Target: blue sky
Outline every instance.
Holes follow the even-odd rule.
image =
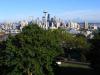
[[[82,20],[95,21],[99,21],[100,23],[100,0],[0,0],[0,21],[11,20],[17,20],[17,19],[19,20],[25,18],[26,20],[29,16],[33,16],[34,18],[39,17],[40,17],[44,14],[42,12],[45,10],[49,12],[52,16],[55,16],[60,17],[67,20]]]

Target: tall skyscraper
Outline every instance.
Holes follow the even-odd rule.
[[[51,21],[50,18],[50,14],[48,14],[47,19],[47,23],[49,28],[50,26]]]
[[[47,19],[48,23],[50,20],[50,14],[48,14]]]
[[[85,21],[84,28],[84,29],[88,29],[89,27],[88,22]]]
[[[54,18],[51,18],[51,27],[54,27]]]
[[[44,13],[45,23],[45,28],[47,31],[48,27],[47,18],[47,12],[46,11],[42,12]]]

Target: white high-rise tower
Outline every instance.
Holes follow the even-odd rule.
[[[88,22],[85,21],[84,28],[84,29],[88,29],[89,27]]]

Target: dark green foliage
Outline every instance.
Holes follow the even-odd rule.
[[[71,61],[71,57],[76,57],[76,56],[77,55],[73,56],[75,54],[79,55],[79,58],[77,58],[78,60],[79,61],[86,62],[86,56],[85,56],[88,51],[89,51],[89,47],[90,47],[86,39],[85,37],[84,39],[84,37],[80,35],[81,36],[69,35],[71,36],[67,35],[66,39],[63,44],[63,45],[65,56],[67,55],[69,61],[70,59]]]
[[[29,25],[24,28],[23,29],[21,33],[15,36],[9,36],[9,37],[6,41],[0,42],[0,75],[54,75],[54,70],[57,65],[55,65],[54,58],[64,53],[63,50],[64,48],[65,53],[67,53],[71,48],[72,52],[77,51],[84,57],[86,52],[87,52],[87,48],[89,47],[85,38],[80,36],[78,37],[75,36],[68,33],[63,30],[60,29],[56,30],[45,30],[39,27],[35,24],[30,24],[32,25]],[[69,53],[70,55],[70,52]]]
[[[91,65],[91,67],[98,71],[99,70],[100,72],[100,33],[97,34],[96,33],[94,38],[90,40],[91,46],[91,47],[88,58],[89,58]]]
[[[63,35],[58,31],[44,30],[36,25],[32,24],[34,25],[30,25],[26,27],[21,31],[23,32],[19,34],[14,37],[12,37],[10,36],[4,43],[2,42],[0,46],[1,55],[0,56],[0,69],[2,73],[0,73],[0,75],[53,75],[53,69],[51,65],[52,65],[53,58],[58,55],[62,53],[63,53],[61,49],[62,49],[60,45],[61,41],[60,35]]]

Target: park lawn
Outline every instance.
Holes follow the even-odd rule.
[[[56,75],[98,75],[94,70],[89,67],[89,65],[84,64],[86,65],[82,64],[70,63],[63,63],[60,65],[59,66],[56,71],[55,74]]]
[[[76,64],[72,63],[62,63],[62,64],[58,66],[63,67],[68,67],[75,68],[79,68],[90,69],[89,65],[78,64],[74,63]]]

